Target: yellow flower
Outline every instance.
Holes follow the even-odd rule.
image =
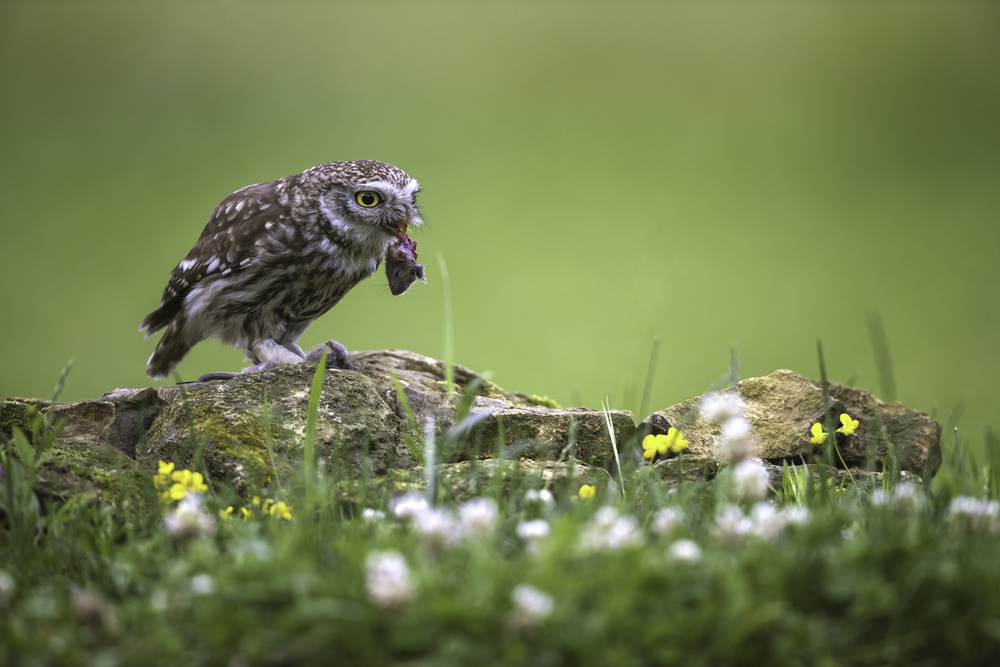
[[[183,499],[186,496],[187,490],[184,484],[180,483],[176,483],[171,486],[169,491],[169,495],[170,499],[175,501]]]
[[[274,501],[271,499],[265,499],[262,509],[262,513],[270,515],[274,514],[272,507],[274,505]]]
[[[682,432],[673,427],[669,427],[667,434],[648,435],[642,440],[643,454],[644,458],[651,460],[658,454],[664,457],[668,452],[678,453],[688,447],[690,441],[683,439]]]
[[[592,485],[585,485],[587,484],[581,486],[579,490],[578,495],[580,499],[591,499],[595,497],[596,493],[596,487]]]
[[[189,470],[185,469],[184,470],[174,471],[171,476],[172,481],[182,484],[185,487],[187,487],[189,482],[192,474]]]
[[[828,435],[823,429],[821,424],[817,422],[813,424],[811,430],[812,436],[810,440],[811,444],[823,444],[825,441]]]
[[[219,510],[219,515],[221,519],[230,519],[234,511],[234,506],[228,506],[227,508]]]
[[[667,435],[669,450],[675,454],[687,448],[689,444],[688,440],[683,439],[683,435],[681,431],[674,428],[675,427],[669,427]]]
[[[272,505],[268,513],[272,516],[278,515],[277,516],[283,519],[290,520],[292,519],[291,510],[282,500]]]
[[[188,489],[196,492],[203,493],[208,490],[208,486],[204,483],[204,479],[201,473],[197,472],[191,474],[188,484]]]
[[[241,512],[245,521],[253,519],[254,515],[253,512],[245,507],[241,508]]]
[[[859,426],[859,421],[851,418],[849,414],[845,413],[841,413],[840,419],[842,426],[835,431],[849,437]]]
[[[645,436],[642,442],[643,452],[643,457],[647,459],[651,460],[655,457],[657,453],[665,453],[669,445],[667,441],[667,436],[662,434],[656,435],[650,434]]]
[[[174,463],[166,463],[161,460],[158,463],[158,475],[169,476],[173,472],[174,468]]]

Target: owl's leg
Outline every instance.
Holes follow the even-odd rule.
[[[351,362],[347,349],[341,343],[331,340],[326,343],[310,351],[305,357],[305,361],[318,361],[322,355],[324,351],[328,351],[327,358],[327,368],[334,368],[342,370],[355,370],[354,366]]]

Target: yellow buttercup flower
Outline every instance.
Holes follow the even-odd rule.
[[[282,501],[275,503],[270,507],[269,513],[272,517],[276,515],[281,518],[287,520],[292,520],[291,509]]]
[[[643,454],[644,458],[651,460],[657,455],[664,456],[669,452],[678,453],[688,447],[689,441],[684,439],[682,432],[673,427],[669,427],[667,434],[648,435],[642,440]]]
[[[596,493],[596,487],[592,485],[587,485],[585,484],[580,487],[578,494],[579,498],[584,499],[591,499],[595,497]]]
[[[657,435],[650,434],[645,436],[642,442],[643,452],[643,457],[647,459],[651,460],[659,453],[665,453],[668,447],[667,436],[661,434]]]
[[[683,438],[682,432],[674,427],[670,427],[666,437],[668,441],[667,445],[670,451],[676,454],[688,447],[689,441]]]
[[[172,485],[169,491],[169,498],[172,500],[181,500],[186,496],[187,490],[184,484],[178,482]]]
[[[821,424],[817,422],[813,424],[811,430],[812,436],[810,440],[811,444],[823,444],[825,441],[828,435],[823,429]]]
[[[835,431],[849,437],[859,426],[859,421],[851,418],[849,414],[845,413],[841,413],[840,419],[842,426]]]
[[[219,515],[221,519],[230,519],[234,511],[234,506],[228,506],[227,508],[219,510]]]
[[[245,507],[241,508],[241,510],[244,521],[253,519],[254,515],[252,511]]]
[[[169,476],[173,471],[175,466],[174,463],[166,463],[161,460],[158,463],[158,475]]]

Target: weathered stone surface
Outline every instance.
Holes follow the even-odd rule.
[[[433,420],[437,447],[434,460],[454,467],[442,469],[442,476],[507,466],[500,458],[530,461],[517,470],[540,465],[539,475],[557,458],[589,464],[580,477],[614,470],[613,450],[604,412],[582,408],[560,409],[545,399],[505,391],[465,367],[454,366],[454,391],[448,392],[443,362],[406,351],[377,351],[355,354],[356,371],[326,371],[313,441],[319,465],[343,483],[369,474],[407,486],[423,458],[423,432],[429,420]],[[291,485],[301,479],[308,403],[315,365],[304,363],[236,376],[230,380],[142,389],[118,389],[92,401],[52,405],[40,400],[12,399],[0,408],[0,434],[5,441],[14,426],[27,430],[32,413],[54,411],[54,421],[65,420],[64,428],[41,475],[45,494],[62,499],[78,491],[104,493],[122,485],[121,472],[148,476],[161,459],[189,469],[200,455],[212,480],[230,483],[240,494],[269,485],[276,474]],[[898,403],[885,404],[864,391],[830,384],[830,415],[836,419],[845,410],[861,424],[852,436],[837,436],[837,443],[849,467],[881,462],[891,449],[905,470],[919,471],[926,463],[933,472],[941,426]],[[786,370],[768,376],[745,380],[732,389],[742,395],[759,448],[755,455],[773,462],[822,451],[809,442],[811,425],[825,416],[819,384]],[[647,432],[660,433],[676,425],[691,443],[681,459],[657,463],[653,472],[665,481],[712,478],[719,467],[718,428],[697,418],[698,397],[653,414],[637,429],[631,412],[609,412],[616,443],[627,470],[633,461],[642,462],[636,436]],[[273,465],[267,447],[269,428],[274,458]]]
[[[412,470],[422,457],[423,428],[427,420],[433,417],[439,448],[435,459],[451,462],[495,456],[502,447],[507,456],[553,458],[570,442],[571,424],[575,447],[568,455],[606,466],[613,452],[602,412],[583,409],[562,410],[544,407],[550,400],[504,391],[461,365],[453,368],[454,392],[448,393],[443,362],[406,351],[377,351],[354,354],[357,371],[326,371],[313,441],[319,464],[339,473],[384,475],[389,470]],[[239,375],[229,380],[141,389],[117,389],[96,400],[52,405],[45,401],[21,399],[4,403],[0,426],[21,424],[31,405],[43,413],[55,409],[54,420],[66,419],[66,426],[55,448],[60,451],[118,452],[124,455],[113,467],[137,461],[142,469],[153,470],[158,460],[173,461],[179,468],[190,467],[199,454],[204,459],[210,479],[229,482],[240,492],[270,483],[276,473],[282,478],[301,479],[306,416],[315,365],[306,363]],[[614,412],[611,416],[618,443],[630,441],[636,426],[630,412]],[[89,491],[93,476],[103,477],[110,469],[96,465],[83,480]],[[456,427],[456,406],[462,405],[470,417]],[[268,453],[265,392],[274,462]],[[406,400],[399,400],[397,380]]]
[[[859,428],[850,436],[836,434],[836,443],[848,467],[862,467],[866,464],[880,466],[891,449],[903,469],[919,472],[928,464],[935,473],[940,461],[939,443],[942,426],[925,414],[908,409],[899,402],[885,403],[863,390],[829,383],[829,410],[824,410],[821,384],[788,370],[779,370],[767,376],[747,379],[725,391],[738,393],[746,405],[746,416],[751,425],[757,448],[751,455],[773,461],[794,457],[822,454],[822,446],[810,443],[812,424],[824,421],[827,414],[831,417],[835,428],[840,426],[839,416],[845,412],[859,421]],[[719,446],[719,426],[701,420],[696,412],[702,397],[696,397],[653,414],[640,427],[648,432],[665,433],[670,426],[681,428],[690,443],[688,454],[696,458],[724,459]]]

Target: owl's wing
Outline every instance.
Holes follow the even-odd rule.
[[[181,308],[184,298],[194,285],[212,275],[224,275],[244,269],[252,262],[257,250],[256,242],[266,235],[270,227],[290,218],[289,206],[282,204],[286,178],[270,182],[247,186],[228,195],[218,206],[209,219],[196,244],[173,270],[162,296],[160,308],[146,317],[140,328],[150,335],[170,322]]]

